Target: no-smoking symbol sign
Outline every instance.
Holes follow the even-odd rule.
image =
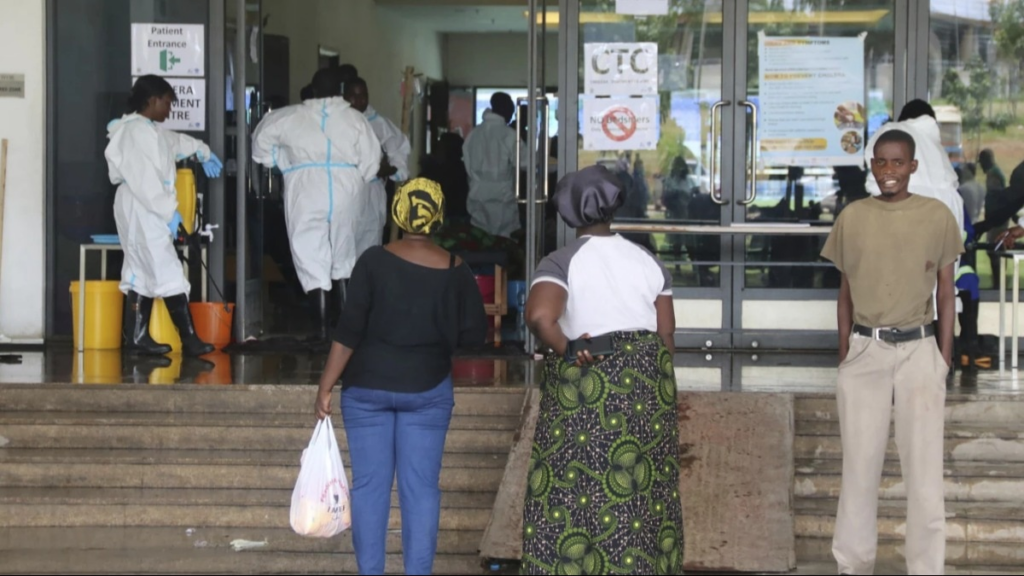
[[[631,109],[624,107],[615,107],[606,112],[601,121],[602,130],[609,139],[615,142],[623,142],[631,138],[637,132],[637,119],[634,113]]]

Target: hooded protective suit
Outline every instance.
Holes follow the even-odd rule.
[[[412,147],[408,139],[393,122],[378,113],[372,106],[368,106],[364,115],[371,126],[391,166],[398,170],[390,179],[397,182],[409,179],[408,160]],[[382,238],[382,232],[387,220],[387,214],[385,182],[376,176],[367,186],[367,192],[369,203],[367,212],[361,221],[362,228],[359,235],[360,244],[358,248],[360,253],[373,246],[380,245]]]
[[[180,133],[163,129],[150,120],[138,114],[129,114],[108,124],[108,144],[105,151],[110,181],[118,187],[114,204],[114,213],[119,238],[125,255],[120,286],[121,291],[127,294],[130,290],[149,298],[162,298],[189,293],[190,285],[179,262],[168,226],[177,211],[175,182],[177,161],[195,155],[204,162],[211,158],[210,148],[200,141]]]
[[[464,161],[471,185],[466,205],[473,225],[495,236],[509,237],[520,228],[515,177],[516,164],[515,159],[516,133],[501,116],[488,109],[483,116],[483,122],[474,128],[463,145]]]
[[[865,150],[865,157],[869,170],[873,159],[873,153],[878,137],[886,131],[897,129],[908,133],[914,138],[916,147],[915,157],[918,162],[918,170],[910,176],[909,191],[913,194],[937,199],[946,204],[953,213],[959,229],[964,230],[964,217],[963,200],[958,192],[959,180],[949,160],[948,155],[941,141],[940,129],[935,119],[927,115],[900,122],[885,123],[871,138]],[[873,174],[869,171],[866,184],[868,193],[876,196],[880,194],[879,186]]]
[[[314,99],[273,111],[262,120],[253,135],[253,159],[262,165],[279,168],[284,176],[285,187],[284,198],[286,223],[297,274],[305,292],[317,289],[331,291],[331,281],[349,277],[360,252],[359,246],[371,245],[365,227],[360,224],[370,205],[365,185],[375,177],[379,169],[381,154],[380,144],[367,120],[341,97]],[[380,230],[374,234],[380,240]]]

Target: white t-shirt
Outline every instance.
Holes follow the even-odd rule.
[[[584,236],[546,257],[539,263],[532,286],[542,282],[556,283],[568,291],[567,307],[558,322],[565,335],[574,341],[584,334],[597,336],[620,331],[657,331],[657,318],[655,301],[660,295],[672,295],[672,279],[670,274],[650,252],[618,235],[604,237]]]

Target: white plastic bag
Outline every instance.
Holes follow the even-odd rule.
[[[302,455],[300,472],[293,492],[290,513],[290,525],[297,534],[310,537],[328,538],[336,535],[351,527],[350,492],[330,416],[316,424],[311,440]]]

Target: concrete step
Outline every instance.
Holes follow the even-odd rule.
[[[1024,463],[1024,439],[1019,431],[1005,430],[994,427],[978,427],[973,430],[961,427],[954,430],[947,429],[944,444],[946,461],[981,461],[1015,463]],[[794,439],[794,456],[798,459],[842,459],[841,443],[837,427],[835,434],[798,435]],[[887,461],[898,461],[898,456],[894,440],[890,439],[886,455]]]
[[[280,465],[251,462],[232,465],[141,463],[16,462],[0,465],[0,487],[63,487],[228,489],[292,489],[299,473],[299,464]],[[502,467],[484,468],[473,466],[465,468],[443,468],[441,474],[442,490],[478,492],[497,492],[504,472]]]
[[[302,450],[188,450],[72,449],[0,448],[0,466],[7,464],[40,463],[117,464],[161,464],[218,465],[228,466],[252,464],[282,466],[299,466]],[[495,453],[444,453],[442,463],[443,468],[474,468],[485,469],[505,467],[507,455]],[[347,449],[341,451],[343,463],[347,468],[351,466],[350,454]]]
[[[3,569],[6,574],[63,573],[68,574],[259,574],[299,573],[310,574],[355,574],[357,569],[354,555],[327,553],[305,553],[249,551],[235,552],[230,549],[194,549],[185,553],[179,550],[162,551],[146,550],[24,550],[5,553]],[[482,574],[480,558],[475,554],[459,555],[437,555],[433,571],[438,574]],[[386,571],[389,575],[405,573],[400,554],[387,554]]]
[[[180,384],[168,387],[136,386],[86,386],[70,384],[47,384],[21,385],[5,383],[0,389],[0,411],[94,412],[167,413],[198,414],[202,413],[299,414],[311,416],[317,389],[316,385],[235,385],[219,387]],[[503,388],[456,388],[455,415],[472,414],[482,416],[519,416],[524,396],[524,387]],[[340,392],[336,388],[332,405],[338,408]]]
[[[983,502],[1016,502],[1024,504],[1024,463],[982,462],[948,462],[945,467],[945,500]],[[841,484],[842,460],[797,460],[794,492],[796,497],[819,498],[838,498]],[[905,499],[906,493],[898,461],[889,461],[884,466],[879,495],[881,499],[896,500]]]
[[[1012,568],[1006,568],[986,566],[972,566],[960,568],[953,566],[946,566],[944,573],[948,576],[1007,576],[1024,574]],[[789,576],[819,576],[825,574],[833,574],[836,570],[836,562],[813,562],[799,565],[795,571],[789,573]],[[900,567],[901,560],[884,558],[880,558],[876,570],[876,574],[882,574],[901,575],[906,574],[906,567]]]
[[[977,542],[947,542],[946,551],[946,561],[947,569],[962,570],[967,569],[981,570],[994,568],[999,573],[1024,573],[1024,547],[1017,544]],[[816,563],[833,565],[829,572],[835,572],[835,562],[831,550],[833,540],[822,538],[798,538],[796,543],[797,561],[800,566]],[[876,574],[902,574],[906,572],[903,541],[884,541],[879,543],[876,568]]]
[[[237,505],[223,504],[214,505],[156,504],[44,504],[40,503],[6,504],[0,516],[0,527],[82,527],[86,526],[119,527],[199,527],[289,528],[290,494],[287,499],[262,505],[248,504]],[[443,530],[468,531],[481,531],[485,529],[491,516],[491,508],[462,508],[442,507],[439,526]],[[389,518],[389,529],[401,530],[402,518],[398,508],[392,508]]]
[[[186,427],[216,425],[238,427],[287,428],[302,426],[312,430],[317,420],[310,414],[295,414],[291,413],[273,414],[244,413],[216,414],[197,413],[91,412],[59,412],[17,411],[13,412],[0,412],[0,426],[8,426],[32,424],[77,425],[123,426]],[[453,416],[451,423],[451,429],[498,430],[516,429],[520,416],[483,416],[466,414]],[[340,415],[335,414],[331,420],[336,429],[344,429],[344,421]]]
[[[0,555],[9,551],[126,550],[181,551],[185,553],[195,548],[217,549],[231,549],[231,541],[239,539],[267,543],[260,551],[267,552],[353,554],[351,530],[331,539],[308,538],[297,535],[289,528],[189,527],[89,527],[28,527],[0,528]],[[438,534],[438,554],[476,554],[483,532],[442,530]],[[386,548],[388,553],[397,554],[402,551],[401,530],[390,530],[387,536]]]
[[[947,423],[964,423],[993,424],[1007,423],[1014,424],[1024,421],[1024,401],[1016,395],[951,395],[947,397],[945,412]],[[835,395],[830,396],[796,397],[794,406],[795,420],[800,421],[837,421],[837,408]]]
[[[986,503],[946,501],[947,527],[947,542],[980,542],[1024,545],[1024,505],[1017,503]],[[797,498],[794,505],[795,513],[795,530],[797,538],[832,538],[838,500],[830,498]],[[878,509],[878,532],[880,540],[902,540],[905,534],[906,502],[895,500],[881,500]]]
[[[944,429],[945,438],[994,438],[1010,440],[1017,440],[1024,439],[1024,420],[1019,422],[990,424],[986,423],[965,423],[947,424]],[[838,421],[797,421],[795,425],[795,435],[800,436],[839,436],[840,430]],[[890,438],[894,433],[894,427],[890,424]]]
[[[292,490],[182,489],[146,488],[54,488],[22,487],[18,488],[6,487],[0,492],[0,505],[27,505],[31,504],[72,506],[77,505],[109,505],[113,506],[149,504],[167,506],[173,505],[190,506],[224,505],[229,506],[290,506]],[[496,494],[484,492],[443,491],[442,496],[442,507],[454,509],[492,509]],[[399,507],[398,491],[394,487],[391,494],[391,506]]]
[[[222,450],[301,450],[308,445],[314,426],[314,419],[305,415],[197,414],[105,413],[52,413],[17,412],[0,414],[0,445],[9,448],[108,448],[131,449]],[[507,453],[519,424],[519,416],[456,416],[452,420],[445,448],[446,452],[467,453]],[[334,423],[340,449],[347,450],[347,439],[341,420]]]

